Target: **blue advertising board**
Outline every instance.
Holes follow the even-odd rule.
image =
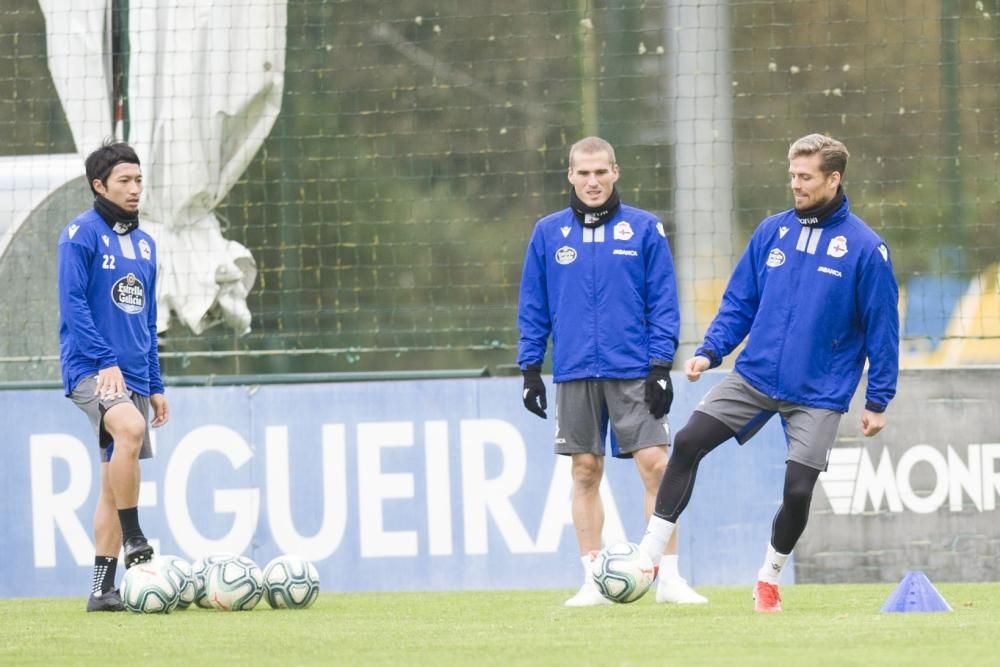
[[[569,459],[553,455],[554,420],[541,420],[522,408],[520,378],[218,387],[168,388],[172,420],[154,433],[155,458],[142,462],[140,515],[144,530],[160,551],[191,560],[220,552],[245,554],[263,566],[276,555],[293,552],[314,562],[327,591],[465,590],[576,587],[580,577],[577,548],[571,522]],[[0,474],[1,550],[5,555],[0,597],[77,595],[87,591],[94,556],[91,522],[100,484],[95,438],[85,417],[58,390],[0,391],[6,450]],[[785,447],[777,420],[773,421],[744,448],[731,441],[703,461],[692,500],[680,523],[681,572],[695,585],[752,584],[769,539],[771,518],[780,501]],[[638,540],[644,529],[642,486],[631,460],[607,461],[605,541]],[[724,376],[712,372],[694,385],[675,375],[676,399],[669,421],[679,430],[704,392]]]

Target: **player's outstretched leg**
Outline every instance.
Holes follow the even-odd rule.
[[[677,520],[690,499],[700,461],[708,453],[733,436],[732,430],[715,418],[703,413],[695,411],[685,427],[678,432],[675,438],[669,464],[659,486],[654,511],[648,522],[646,533],[638,545],[655,563],[661,562],[660,555],[664,553],[669,542],[673,538]],[[671,572],[666,569],[659,573],[658,596],[660,587]],[[673,594],[665,590],[662,596],[666,599]],[[696,592],[690,591],[700,598]]]
[[[673,529],[660,556],[654,557],[646,552],[656,567],[657,585],[655,598],[658,603],[691,604],[706,604],[708,599],[693,590],[679,573],[677,549],[677,532]],[[645,489],[644,506],[647,520],[651,517],[662,481],[669,468],[667,449],[665,444],[641,449],[634,454],[634,459]]]

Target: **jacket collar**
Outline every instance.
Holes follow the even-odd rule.
[[[828,227],[836,224],[846,219],[849,213],[849,202],[845,192],[841,189],[838,193],[836,200],[840,200],[839,205],[831,210],[820,210],[817,215],[811,215],[805,218],[802,213],[793,208],[788,211],[792,215],[804,226],[822,228]],[[815,211],[807,211],[806,216]]]

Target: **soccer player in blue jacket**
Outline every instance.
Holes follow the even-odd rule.
[[[705,370],[715,367],[746,338],[747,342],[730,375],[708,393],[676,437],[668,471],[662,482],[641,548],[649,554],[657,553],[670,537],[692,491],[699,462],[705,455],[732,437],[743,445],[775,414],[780,414],[788,449],[782,503],[773,521],[772,534],[754,591],[756,612],[781,612],[778,582],[783,567],[806,525],[814,485],[826,465],[841,420],[858,385],[866,362],[869,366],[865,406],[860,425],[865,436],[875,436],[885,425],[885,410],[895,393],[899,356],[898,290],[887,245],[860,219],[851,212],[842,184],[849,153],[840,141],[812,133],[792,143],[788,154],[790,183],[795,207],[765,219],[754,232],[730,279],[719,310],[694,356],[685,363],[686,378],[695,382]]]
[[[650,213],[621,203],[614,185],[620,175],[613,148],[604,140],[593,136],[575,143],[569,154],[570,206],[538,220],[526,252],[520,289],[518,320],[521,333],[518,360],[524,376],[523,403],[528,410],[545,419],[547,402],[541,370],[549,337],[553,340],[553,374],[557,389],[555,453],[570,456],[573,482],[572,515],[583,567],[583,586],[565,605],[586,606],[610,603],[599,592],[589,571],[594,554],[600,549],[604,515],[599,489],[604,467],[605,442],[609,423],[612,429],[611,454],[619,458],[633,458],[645,488],[647,517],[667,463],[668,433],[665,420],[674,395],[669,374],[677,344],[679,321],[673,264],[663,225]],[[654,555],[653,564],[659,563],[658,602],[701,603],[708,601],[689,587],[678,571],[675,538]]]
[[[157,258],[154,240],[137,226],[142,180],[139,160],[133,149],[124,143],[107,143],[86,158],[86,176],[95,197],[93,208],[74,218],[63,231],[58,242],[58,286],[60,309],[60,357],[65,394],[86,413],[97,435],[101,456],[101,489],[94,517],[95,563],[92,588],[86,611],[120,611],[124,607],[114,585],[118,554],[123,547],[125,567],[151,559],[153,551],[141,529],[137,511],[140,477],[139,459],[152,457],[147,424],[150,406],[153,411],[153,427],[166,424],[170,416],[160,372],[157,347],[155,287]]]

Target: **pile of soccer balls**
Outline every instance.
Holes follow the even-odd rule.
[[[263,571],[250,558],[229,554],[215,554],[189,564],[177,556],[161,555],[145,563],[134,565],[125,572],[120,591],[125,608],[138,613],[168,613],[176,609],[185,609],[194,604],[201,608],[234,611],[251,611],[263,597],[273,609],[304,609],[313,604],[319,594],[319,578],[316,568],[308,561],[296,556],[283,555],[272,560]]]

